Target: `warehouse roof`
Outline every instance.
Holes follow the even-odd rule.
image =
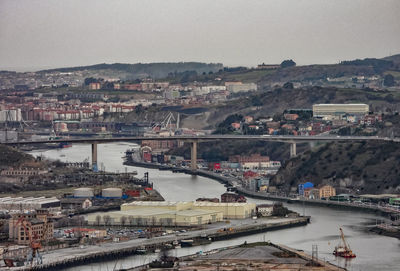
[[[0,198],[0,205],[1,203],[14,204],[25,204],[44,203],[55,202],[59,202],[59,200],[55,197],[48,198],[42,197],[35,198],[33,197],[26,197],[28,198],[18,197],[13,198],[11,197],[3,197],[5,198]]]
[[[219,211],[210,210],[206,210],[202,209],[203,210],[198,209],[191,209],[187,210],[179,211],[178,210],[177,215],[182,216],[197,216],[211,214],[222,213]]]
[[[174,206],[178,204],[183,204],[188,202],[178,201],[134,201],[129,203],[125,203],[122,205],[129,206]]]
[[[148,216],[160,215],[167,214],[173,214],[176,212],[173,210],[164,209],[158,208],[154,208],[150,207],[148,208],[139,208],[130,210],[122,211],[110,212],[111,214],[115,214],[123,216]]]
[[[246,203],[234,202],[224,203],[218,202],[220,203],[214,202],[210,202],[200,201],[198,202],[194,202],[193,206],[195,207],[198,206],[205,206],[216,207],[225,206],[229,207],[236,206],[243,206],[254,205],[256,204],[250,203]]]

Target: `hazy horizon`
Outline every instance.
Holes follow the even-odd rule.
[[[63,67],[84,66],[102,63],[124,63],[191,62],[222,63],[226,66],[242,66],[253,67],[261,63],[276,64],[285,59],[292,59],[300,65],[317,64],[334,64],[340,61],[375,57],[379,58],[400,53],[400,1],[396,0],[334,0],[267,0],[263,1],[225,0],[204,0],[200,1],[188,0],[90,0],[82,1],[22,0],[18,1],[2,0],[0,4],[0,70],[31,71]]]

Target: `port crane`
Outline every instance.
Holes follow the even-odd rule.
[[[170,135],[174,135],[173,126],[173,122],[176,122],[176,125],[175,130],[180,128],[179,127],[180,117],[179,112],[176,120],[172,112],[169,112],[163,120],[163,121],[156,123],[152,126],[152,131],[156,131],[157,129],[169,131]]]
[[[33,237],[30,231],[25,224],[26,220],[24,217],[22,217],[18,219],[18,220],[14,225],[14,229],[18,230],[17,227],[20,223],[22,227],[23,227],[25,235],[25,239],[27,236],[29,239],[29,245],[31,249],[31,253],[27,255],[27,262],[30,263],[31,267],[32,267],[34,263],[38,264],[42,264],[42,257],[39,252],[39,251],[42,247],[40,242],[36,233],[35,233]]]

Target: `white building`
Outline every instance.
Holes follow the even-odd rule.
[[[0,110],[0,122],[10,121],[13,122],[18,122],[22,120],[21,111],[21,109],[10,109],[8,110]]]
[[[227,83],[226,88],[229,92],[236,93],[241,92],[256,91],[257,89],[257,84],[253,83],[240,83],[238,84],[228,84]]]
[[[47,209],[50,211],[59,211],[61,208],[60,200],[54,197],[50,198],[40,197],[36,198],[32,197],[23,198],[23,197],[4,197],[0,199],[0,210],[11,212],[30,211],[34,211],[40,209]]]
[[[365,104],[314,104],[313,107],[313,115],[314,117],[318,117],[327,118],[337,116],[342,116],[347,114],[350,115],[365,115],[369,113],[369,105]]]

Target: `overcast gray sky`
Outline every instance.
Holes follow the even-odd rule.
[[[370,57],[379,57],[400,53],[400,0],[207,0],[70,0],[66,1],[44,0],[0,0],[0,69],[29,70],[43,68],[120,62],[124,63],[186,61],[221,62],[230,66],[237,65],[254,66],[261,62],[270,63],[279,63],[284,59],[292,58],[299,64],[328,63],[336,63],[341,60]]]

